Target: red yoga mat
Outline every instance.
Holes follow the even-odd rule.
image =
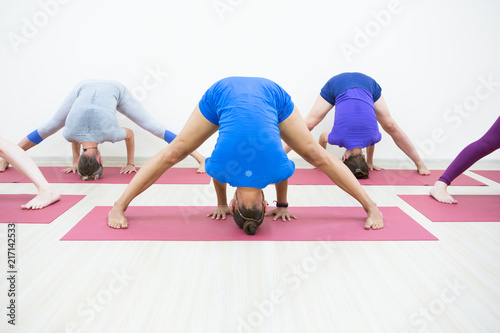
[[[489,179],[498,183],[500,183],[500,170],[474,170],[472,172]],[[453,181],[452,185],[455,185]]]
[[[429,195],[397,195],[402,199],[433,222],[500,222],[500,195],[452,195],[459,202],[456,204],[444,204],[437,201]]]
[[[64,174],[60,171],[66,167],[40,167],[40,169],[49,183],[77,183],[100,184],[128,184],[135,174],[119,174],[121,167],[104,167],[102,178],[94,181],[82,181],[76,173]],[[154,184],[209,184],[211,178],[206,174],[198,174],[195,168],[171,168],[164,173]],[[9,168],[0,174],[0,183],[30,183],[31,181],[13,168]]]
[[[84,195],[61,195],[61,200],[40,210],[25,210],[20,207],[36,196],[33,194],[0,194],[0,223],[39,223],[46,224],[50,223],[69,209],[86,196]]]
[[[128,229],[113,229],[107,226],[107,217],[111,207],[96,207],[71,229],[61,240],[91,241],[111,241],[116,240],[133,241],[316,241],[320,240],[335,241],[403,241],[437,240],[438,239],[397,207],[380,207],[384,216],[385,228],[378,230],[363,230],[366,214],[361,207],[295,207],[290,210],[299,218],[290,222],[273,221],[271,216],[266,217],[263,223],[257,230],[256,234],[252,236],[247,235],[235,223],[231,215],[225,220],[214,220],[206,217],[207,213],[213,211],[214,207],[164,206],[132,206],[127,209],[126,214],[129,225]]]
[[[432,170],[430,176],[422,176],[415,170],[384,169],[380,171],[370,171],[369,178],[367,179],[359,179],[360,185],[393,185],[416,186],[432,186],[444,172],[443,170]],[[289,181],[289,185],[335,185],[324,173],[317,169],[296,169]],[[461,175],[454,180],[453,185],[458,186],[484,186],[485,184],[465,175]]]

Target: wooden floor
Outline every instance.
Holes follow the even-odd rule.
[[[380,206],[398,206],[437,237],[440,241],[416,242],[109,242],[58,241],[96,205],[112,205],[127,185],[53,184],[63,194],[85,194],[82,201],[48,225],[17,225],[18,293],[16,327],[7,324],[7,282],[5,278],[0,281],[1,332],[319,332],[500,332],[500,223],[433,223],[400,199],[396,194],[428,194],[429,187],[401,186],[372,186],[364,188]],[[215,194],[209,185],[154,185],[131,204],[136,205],[215,205]],[[290,186],[289,197],[290,206],[358,206],[356,202],[335,186]],[[466,174],[489,185],[485,187],[450,187],[450,194],[500,194],[500,184],[466,171]],[[0,184],[0,193],[36,193],[33,184]],[[0,267],[7,273],[6,247],[7,224],[0,226]],[[271,202],[275,197],[273,187],[268,187],[265,192]],[[434,168],[443,168],[447,165],[430,165]]]

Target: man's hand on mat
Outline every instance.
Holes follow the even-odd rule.
[[[216,209],[211,213],[207,214],[207,217],[213,217],[211,218],[217,220],[222,219],[226,219],[226,216],[229,215],[233,215],[233,213],[230,208],[226,205],[220,205],[216,207]]]
[[[372,163],[367,163],[368,166],[371,171],[373,170],[378,171],[383,170],[382,168],[377,166]]]
[[[127,166],[122,167],[119,173],[122,174],[128,174],[134,172],[136,173],[137,171],[134,165],[130,164],[125,165]]]
[[[127,219],[125,218],[123,210],[119,209],[114,206],[111,210],[108,215],[108,226],[112,228],[119,229],[121,228],[124,229],[128,228]]]
[[[2,172],[6,170],[8,168],[9,164],[5,159],[0,159],[0,172]]]
[[[265,216],[274,215],[276,216],[272,219],[275,221],[280,218],[283,220],[281,221],[291,221],[292,217],[294,219],[296,219],[296,216],[292,214],[291,213],[288,208],[280,207],[278,207],[270,211],[266,212]]]
[[[66,174],[69,173],[76,173],[78,169],[78,165],[76,164],[75,164],[71,167],[69,167],[65,169],[61,170],[61,172]]]

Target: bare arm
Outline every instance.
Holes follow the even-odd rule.
[[[62,173],[76,173],[78,169],[78,163],[80,155],[81,148],[81,144],[78,142],[72,142],[72,151],[73,161],[72,166],[65,169],[61,170]]]
[[[26,137],[24,137],[18,144],[18,146],[22,148],[22,149],[26,151],[37,145],[31,141]]]
[[[375,145],[371,145],[373,146],[369,146],[366,148],[367,156],[367,163],[369,167],[370,170],[376,170],[378,171],[383,169],[373,164],[373,160]]]
[[[283,203],[287,203],[287,195],[288,183],[288,179],[286,180],[281,182],[277,184],[275,184],[277,199],[278,202]]]
[[[415,164],[419,173],[422,175],[429,175],[430,173],[428,169],[423,162],[415,148],[411,142],[409,138],[404,132],[398,125],[391,116],[388,107],[382,95],[374,104],[377,120],[385,131],[390,135],[395,143]]]
[[[221,183],[214,178],[213,177],[213,182],[217,197],[217,202],[218,206],[227,206],[227,190],[226,192],[227,184],[225,183]]]
[[[334,106],[329,103],[319,94],[311,110],[304,120],[309,131],[315,128],[324,118],[333,107]],[[287,153],[291,151],[291,148],[285,143],[284,149]]]
[[[227,193],[226,189],[227,185],[226,183],[221,183],[214,178],[212,178],[217,197],[217,202],[218,204],[214,211],[208,214],[207,213],[207,217],[211,217],[216,220],[225,219],[227,215],[232,215],[232,210],[228,207],[227,202]]]
[[[133,131],[127,128],[124,128],[126,132],[125,143],[126,143],[127,157],[127,163],[120,171],[120,173],[129,174],[127,173],[137,172],[135,166],[134,158],[135,154],[135,139]]]
[[[127,128],[125,128],[127,135],[125,139],[126,144],[127,156],[127,164],[134,164],[135,146],[135,139],[133,131]]]
[[[375,145],[371,145],[366,148],[367,156],[367,163],[370,164],[368,165],[373,164],[373,158]]]
[[[266,213],[266,215],[275,215],[273,220],[280,218],[284,221],[290,221],[293,217],[295,220],[296,216],[292,214],[287,207],[278,207]],[[287,199],[288,179],[282,182],[275,184],[277,200],[278,203],[284,203],[288,204]]]

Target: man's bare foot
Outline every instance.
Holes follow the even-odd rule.
[[[430,195],[439,202],[444,203],[452,204],[456,204],[457,202],[447,191],[447,184],[441,181],[437,181],[434,185],[430,190]]]
[[[0,172],[2,172],[6,170],[8,168],[9,164],[5,159],[0,159]]]
[[[23,210],[24,209],[41,209],[50,205],[56,202],[60,199],[60,195],[51,188],[47,188],[49,189],[44,189],[40,190],[37,196],[31,200],[26,204],[21,206]]]
[[[124,211],[114,206],[108,215],[108,226],[112,228],[119,229],[124,229],[128,228],[127,220],[124,215]]]
[[[383,216],[379,209],[376,207],[372,210],[368,212],[368,216],[365,224],[364,229],[368,230],[371,229],[378,230],[376,229],[381,229],[384,227]]]
[[[197,172],[198,173],[205,173],[205,160],[203,160],[200,164],[198,169]]]
[[[416,165],[417,166],[417,170],[420,175],[425,175],[423,176],[429,175],[431,174],[428,168],[427,168],[423,162],[421,162]]]

